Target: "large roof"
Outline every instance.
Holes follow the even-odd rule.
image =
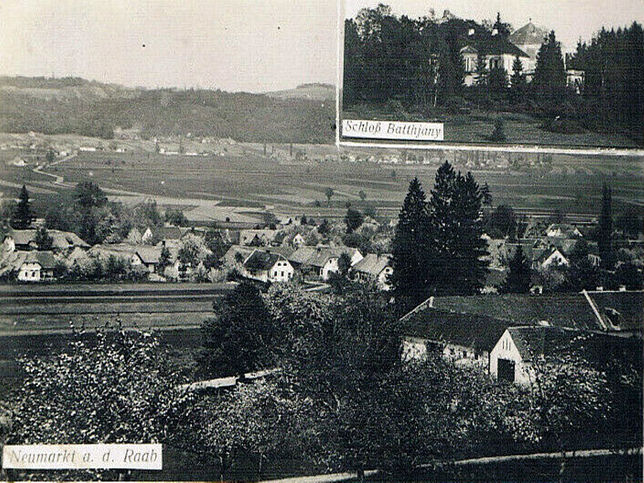
[[[77,246],[87,248],[90,246],[77,235],[75,233],[56,230],[47,230],[48,235],[52,238],[52,249],[65,249]],[[28,245],[34,242],[36,236],[37,230],[33,229],[28,229],[26,230],[12,230],[7,233],[6,237],[12,237],[16,245]]]
[[[339,258],[344,252],[352,258],[358,251],[357,249],[348,247],[301,247],[291,254],[288,258],[292,263],[303,265],[307,265],[315,267],[323,267],[330,258]]]
[[[592,333],[555,327],[510,327],[508,330],[523,360],[528,361],[538,356],[551,357],[558,357],[565,353],[573,353],[604,371],[607,365],[616,361],[632,363],[637,368],[641,368],[641,358],[642,344],[641,340],[633,337],[622,337],[610,334]]]
[[[605,330],[606,325],[612,330],[641,330],[644,326],[644,292],[618,292],[588,292],[588,298],[582,293],[536,295],[510,294],[491,294],[468,296],[457,296],[435,297],[433,301],[433,308],[464,314],[482,315],[508,322],[508,325],[539,325],[545,322],[552,326],[585,330]],[[587,298],[595,304],[602,319],[600,322]],[[615,328],[610,327],[611,321]]]
[[[548,35],[547,30],[537,27],[531,21],[529,23],[518,29],[509,36],[509,40],[516,45],[540,45],[544,42],[544,37]]]
[[[495,345],[501,336],[510,324],[508,322],[477,314],[462,314],[429,308],[414,313],[411,317],[404,320],[402,331],[405,336],[416,337],[428,340],[453,344],[489,352]]]
[[[466,39],[462,51],[465,49],[471,51],[472,48],[482,55],[499,55],[508,54],[513,56],[526,57],[526,58],[530,56],[503,36],[499,35],[479,35],[475,37]]]
[[[281,260],[286,261],[284,257],[276,253],[270,253],[260,250],[256,250],[245,260],[244,265],[246,269],[251,270],[257,271],[262,270],[268,270],[272,268],[277,262]]]
[[[34,252],[29,252],[26,257],[23,263],[37,263],[44,269],[51,269],[55,268],[56,261],[51,251],[36,251]]]

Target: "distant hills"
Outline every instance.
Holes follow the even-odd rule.
[[[320,83],[309,83],[300,85],[293,89],[269,92],[266,93],[266,96],[283,99],[303,99],[321,101],[334,101],[336,93],[335,86],[330,84]]]
[[[56,79],[40,77],[0,77],[0,131],[18,133],[33,131],[48,134],[62,134],[71,133],[110,139],[117,127],[123,129],[138,128],[143,137],[185,135],[231,138],[247,142],[261,142],[332,143],[334,138],[335,104],[329,101],[335,94],[334,86],[322,84],[306,84],[291,90],[265,94],[231,93],[218,90],[190,89],[186,90],[130,88],[72,77]]]

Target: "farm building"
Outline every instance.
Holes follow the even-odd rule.
[[[290,255],[288,259],[295,268],[300,268],[303,272],[307,272],[315,277],[325,281],[329,279],[331,273],[337,273],[339,270],[338,262],[341,255],[345,253],[350,257],[352,267],[359,262],[363,257],[357,249],[348,247],[301,247]]]
[[[489,356],[496,343],[507,328],[507,322],[496,319],[483,315],[462,314],[426,307],[403,319],[403,356],[404,360],[421,359],[426,357],[428,351],[436,351],[460,364],[478,365],[487,369],[489,365]]]
[[[182,234],[180,227],[170,226],[161,226],[159,227],[148,227],[143,233],[141,237],[141,241],[148,244],[153,243],[155,244],[162,241],[180,241]]]
[[[37,250],[37,245],[35,241],[37,230],[33,229],[25,230],[11,230],[5,236],[3,242],[5,250],[10,252],[17,250]],[[77,247],[85,249],[91,247],[77,235],[75,233],[56,230],[48,230],[48,234],[52,239],[52,250],[59,252],[64,252],[71,251]]]
[[[535,364],[539,361],[554,363],[562,363],[569,362],[571,356],[573,362],[578,358],[603,371],[612,362],[619,361],[641,369],[641,356],[642,348],[641,339],[549,326],[518,326],[507,328],[490,353],[490,374],[500,380],[522,384],[531,384],[535,379]]]
[[[20,281],[34,282],[49,281],[54,280],[54,270],[56,261],[51,251],[33,251],[27,252],[21,262],[17,267],[17,279]]]
[[[294,272],[293,267],[285,257],[276,253],[272,253],[260,250],[254,250],[252,254],[244,261],[243,265],[246,277],[264,282],[286,282],[292,279]]]
[[[393,271],[390,263],[391,255],[387,254],[380,255],[372,254],[367,254],[359,261],[351,267],[351,272],[354,279],[358,281],[375,283],[376,287],[381,290],[390,290],[391,286],[389,282],[389,277]]]
[[[160,260],[162,248],[149,246],[144,246],[136,248],[137,249],[130,259],[130,264],[133,266],[144,266],[149,273],[156,273],[158,265]]]

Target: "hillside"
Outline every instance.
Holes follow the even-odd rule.
[[[239,141],[261,142],[329,143],[333,141],[334,104],[311,98],[242,93],[229,93],[218,90],[134,89],[75,78],[54,79],[18,77],[14,78],[2,77],[0,81],[0,132],[21,133],[32,131],[48,134],[72,133],[109,139],[117,126],[123,129],[138,128],[143,137],[182,135],[229,137]]]
[[[336,93],[335,86],[330,84],[318,83],[312,83],[308,84],[302,84],[293,89],[269,92],[265,94],[270,97],[284,99],[303,99],[321,101],[334,101]]]

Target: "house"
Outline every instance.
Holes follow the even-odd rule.
[[[387,254],[380,255],[372,254],[367,254],[360,260],[351,267],[351,272],[355,280],[363,282],[373,282],[381,290],[390,290],[391,286],[389,282],[389,276],[394,272],[390,264],[391,255]]]
[[[470,34],[464,42],[465,45],[460,50],[463,57],[465,72],[464,82],[466,86],[471,86],[476,84],[478,78],[477,69],[478,58],[481,57],[485,60],[485,67],[488,72],[496,68],[500,68],[505,69],[509,81],[512,71],[512,66],[517,56],[523,62],[528,62],[531,57],[503,36],[497,34],[485,32],[473,32],[474,29],[470,29]]]
[[[232,245],[223,256],[221,260],[224,264],[228,265],[232,265],[236,263],[240,263],[243,264],[246,259],[253,253],[254,249],[255,248],[238,245]]]
[[[17,278],[19,281],[34,282],[49,281],[54,280],[54,270],[56,261],[51,251],[33,251],[28,252],[20,264],[17,268]]]
[[[38,249],[35,241],[37,230],[33,229],[27,229],[25,230],[10,230],[5,236],[3,242],[5,251],[21,250],[25,251]],[[75,233],[57,230],[48,230],[47,233],[52,239],[52,250],[59,252],[69,252],[78,247],[84,249],[91,247],[77,235]]]
[[[544,252],[535,260],[533,260],[533,268],[537,269],[539,268],[546,269],[552,266],[568,266],[569,262],[565,255],[556,247],[551,247],[550,249]]]
[[[175,226],[160,226],[158,227],[149,227],[142,233],[141,239],[142,243],[148,244],[153,243],[155,244],[161,241],[174,241],[178,242],[181,239],[182,235],[180,228]]]
[[[482,315],[508,322],[509,326],[535,326],[547,324],[552,326],[582,330],[607,332],[625,335],[640,334],[644,331],[644,291],[586,291],[579,293],[534,295],[528,294],[489,294],[466,296],[455,296],[433,297],[432,308],[462,314],[471,314]]]
[[[520,49],[527,54],[528,58],[522,59],[524,71],[528,76],[532,76],[536,67],[537,54],[548,34],[546,29],[535,26],[530,20],[527,24],[519,28],[510,34],[508,40]]]
[[[319,246],[317,247],[301,247],[291,254],[288,259],[294,267],[299,268],[310,273],[324,281],[328,280],[331,273],[337,273],[339,270],[338,262],[341,255],[345,253],[350,257],[350,266],[353,266],[363,258],[361,254],[357,249],[348,247],[327,247]]]
[[[490,353],[490,374],[499,380],[526,385],[532,383],[536,376],[534,364],[539,360],[553,363],[564,362],[564,357],[572,355],[579,357],[591,366],[603,371],[611,362],[620,361],[641,370],[642,339],[622,337],[611,334],[606,334],[549,326],[517,326],[507,328]]]
[[[549,225],[546,231],[546,236],[554,238],[563,238],[567,239],[582,238],[583,236],[581,232],[574,226],[569,224],[558,223]]]
[[[402,319],[403,347],[403,360],[423,360],[427,355],[428,351],[437,351],[458,364],[475,365],[487,370],[491,351],[508,326],[508,322],[477,314],[461,314],[444,310],[438,310],[428,305]]]
[[[154,246],[142,246],[137,248],[137,249],[130,259],[130,264],[133,266],[143,266],[150,273],[156,273],[160,259],[162,248]]]
[[[136,245],[132,245],[127,243],[119,243],[115,244],[101,244],[95,245],[87,251],[88,255],[102,261],[108,260],[112,256],[130,263],[137,251],[140,247]]]
[[[266,246],[271,244],[276,236],[277,230],[261,229],[250,229],[246,230],[241,230],[239,243],[242,245],[251,246]]]
[[[294,271],[293,267],[285,257],[281,255],[256,249],[252,253],[243,263],[245,274],[248,278],[265,282],[286,282],[293,278]]]

